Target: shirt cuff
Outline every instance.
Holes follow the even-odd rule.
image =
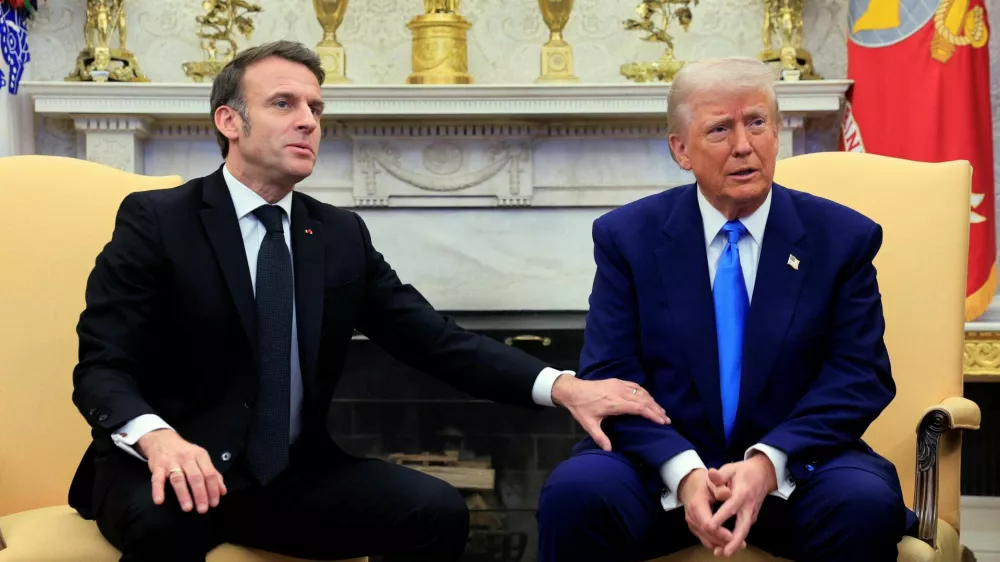
[[[134,446],[142,436],[153,431],[161,429],[174,429],[161,418],[154,414],[143,414],[133,419],[121,427],[111,435],[112,440],[114,444],[129,454],[145,462],[147,459],[136,450]]]
[[[557,378],[561,375],[575,376],[575,373],[571,371],[560,371],[546,366],[539,374],[534,383],[532,390],[532,398],[534,403],[544,406],[554,407],[555,405],[552,399],[552,389]]]
[[[695,450],[689,449],[676,455],[662,465],[660,471],[661,477],[667,489],[661,496],[661,506],[666,511],[673,510],[682,505],[677,493],[681,482],[689,473],[697,469],[705,469],[706,467],[703,461]]]
[[[777,482],[777,489],[769,494],[787,500],[795,488],[795,480],[787,470],[787,454],[769,445],[758,443],[748,449],[745,453],[744,460],[749,459],[755,450],[766,455],[771,462],[774,468]]]

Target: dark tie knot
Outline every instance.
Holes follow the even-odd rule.
[[[254,210],[253,213],[264,226],[267,233],[283,233],[282,219],[284,211],[280,206],[274,205],[264,205]]]
[[[738,220],[731,220],[724,224],[721,231],[727,238],[729,244],[737,244],[741,237],[747,233],[746,227]]]

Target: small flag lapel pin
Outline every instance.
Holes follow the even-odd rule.
[[[305,234],[307,235],[311,235],[313,234],[313,230],[311,229],[305,229]]]
[[[799,268],[800,260],[794,256],[790,254],[788,258],[787,265],[793,269],[797,271]]]

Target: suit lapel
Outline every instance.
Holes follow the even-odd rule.
[[[717,338],[703,224],[697,202],[695,186],[676,188],[683,189],[663,228],[667,238],[664,244],[656,250],[657,263],[663,280],[670,313],[675,329],[671,332],[681,339],[677,348],[685,350],[689,372],[706,406],[715,436],[721,441],[724,435],[722,420]]]
[[[808,257],[800,244],[805,232],[788,190],[774,183],[772,194],[772,202],[766,225],[744,340],[739,403],[732,444],[738,442],[741,428],[746,427],[756,400],[773,371],[773,363],[784,340],[810,264]],[[796,269],[789,264],[790,255],[799,260]]]
[[[201,220],[221,268],[255,358],[257,353],[256,308],[251,279],[244,245],[234,205],[220,167],[216,172],[205,178],[204,183],[203,200],[207,207],[201,211]]]
[[[295,299],[298,331],[300,366],[304,382],[308,389],[314,380],[319,349],[324,296],[323,292],[325,275],[323,226],[321,222],[310,217],[308,210],[297,193],[292,196],[291,236],[293,249],[295,281]]]

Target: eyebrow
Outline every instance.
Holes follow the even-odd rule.
[[[287,91],[279,91],[272,94],[266,98],[268,105],[277,99],[282,98],[298,99],[303,96]],[[310,106],[318,108],[321,113],[325,108],[325,103],[320,97],[309,101]]]

